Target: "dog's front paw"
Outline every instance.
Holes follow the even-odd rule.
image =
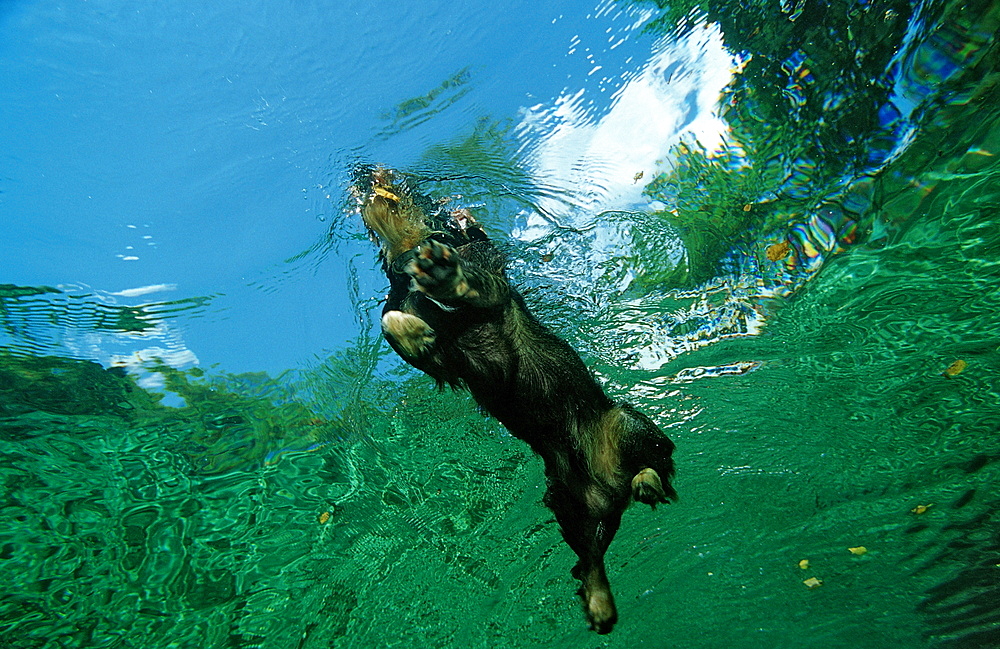
[[[462,268],[458,253],[453,248],[433,240],[428,240],[417,247],[415,257],[406,267],[406,271],[412,278],[416,289],[425,293],[434,298],[444,300],[452,300],[460,298],[474,298],[478,296],[477,292],[471,288]]]
[[[436,338],[434,330],[425,322],[417,316],[399,311],[388,311],[383,316],[381,321],[383,332],[395,342],[399,350],[406,356],[416,358],[424,354],[433,344]]]

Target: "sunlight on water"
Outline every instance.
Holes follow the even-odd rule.
[[[95,359],[108,366],[127,367],[140,371],[143,365],[157,359],[175,367],[189,367],[198,363],[196,355],[186,347],[181,334],[172,324],[174,319],[204,312],[211,298],[183,299],[166,302],[141,302],[130,304],[136,298],[173,289],[170,285],[147,286],[110,293],[77,286],[43,287],[37,288],[0,285],[0,303],[4,312],[0,340],[6,352],[29,355],[57,355],[72,358]]]

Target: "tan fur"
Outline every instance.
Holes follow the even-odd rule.
[[[379,236],[389,264],[401,254],[415,247],[429,236],[432,231],[427,227],[423,212],[413,201],[408,191],[395,185],[393,174],[387,170],[381,170],[373,176],[373,185],[371,194],[367,196],[361,208],[362,217],[367,227]]]
[[[620,435],[623,428],[622,413],[621,409],[616,407],[604,413],[589,432],[583,436],[582,445],[593,475],[607,484],[614,484],[618,482],[620,465],[619,464],[620,453],[619,448]]]

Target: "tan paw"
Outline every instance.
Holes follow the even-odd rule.
[[[599,589],[587,594],[585,602],[586,615],[591,629],[599,634],[606,634],[611,632],[617,620],[617,613],[613,598],[609,590]]]
[[[417,316],[399,311],[389,311],[383,315],[381,322],[383,332],[394,341],[404,354],[410,357],[418,357],[425,353],[434,343],[436,336],[434,331],[427,323]]]
[[[643,469],[633,477],[631,484],[633,497],[636,501],[645,503],[650,505],[654,508],[657,503],[667,503],[668,499],[663,487],[661,479],[655,470],[647,467]]]

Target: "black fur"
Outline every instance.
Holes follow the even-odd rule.
[[[380,238],[385,271],[391,287],[383,313],[383,330],[390,345],[408,362],[444,384],[469,390],[481,407],[543,458],[548,485],[544,503],[554,512],[564,538],[579,558],[572,574],[582,582],[580,592],[591,627],[599,633],[610,632],[618,617],[605,572],[604,555],[619,526],[622,514],[633,499],[652,505],[677,498],[668,480],[673,476],[672,442],[646,417],[627,404],[613,402],[602,390],[575,351],[536,320],[505,276],[505,258],[466,210],[451,210],[414,190],[404,178],[390,170],[368,167],[357,171],[354,189],[366,224]]]

